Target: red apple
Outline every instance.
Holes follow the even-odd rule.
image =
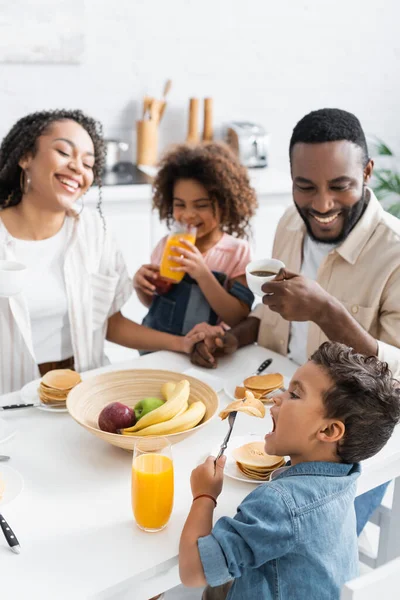
[[[119,402],[113,402],[103,408],[99,416],[98,423],[101,430],[112,433],[118,433],[118,430],[132,426],[135,424],[136,420],[135,414],[133,409]]]

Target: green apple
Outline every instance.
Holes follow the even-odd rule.
[[[154,397],[149,397],[143,399],[134,406],[134,410],[137,421],[138,420],[145,415],[150,412],[157,408],[158,408],[164,404],[164,401],[158,398]]]

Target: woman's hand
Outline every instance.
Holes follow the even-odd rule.
[[[224,455],[217,460],[216,467],[214,465],[215,457],[209,456],[204,463],[195,468],[192,472],[190,481],[193,497],[203,494],[207,494],[210,495],[216,499],[221,493],[223,485],[223,473],[226,460],[226,456]]]
[[[191,277],[197,281],[210,274],[210,271],[204,260],[203,256],[196,246],[187,240],[181,239],[180,241],[186,248],[174,246],[170,247],[172,251],[179,253],[180,256],[176,256],[170,255],[169,258],[180,266],[174,267],[170,267],[172,271],[188,273]]]
[[[133,281],[133,286],[135,290],[140,291],[148,295],[153,295],[156,290],[156,287],[153,282],[159,277],[159,267],[154,264],[145,264],[140,267],[134,276]]]

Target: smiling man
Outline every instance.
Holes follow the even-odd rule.
[[[282,260],[287,267],[275,280],[263,285],[263,304],[258,305],[248,318],[228,332],[222,340],[209,337],[205,343],[197,344],[192,354],[192,362],[207,367],[215,366],[215,354],[233,352],[239,347],[256,342],[265,347],[288,356],[300,366],[326,340],[344,343],[362,354],[376,356],[388,363],[394,376],[400,377],[400,221],[384,211],[368,185],[373,171],[373,161],[369,158],[365,136],[359,121],[353,114],[337,109],[322,109],[306,115],[294,128],[290,142],[290,156],[294,206],[288,209],[277,226],[272,257]],[[373,502],[358,510],[358,531],[362,528],[371,511]],[[381,497],[376,496],[377,505]]]

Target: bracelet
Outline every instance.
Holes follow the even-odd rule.
[[[214,503],[215,507],[217,506],[217,502],[215,498],[212,496],[208,494],[201,494],[195,497],[194,497],[192,502],[193,502],[198,499],[204,497],[211,499]]]

